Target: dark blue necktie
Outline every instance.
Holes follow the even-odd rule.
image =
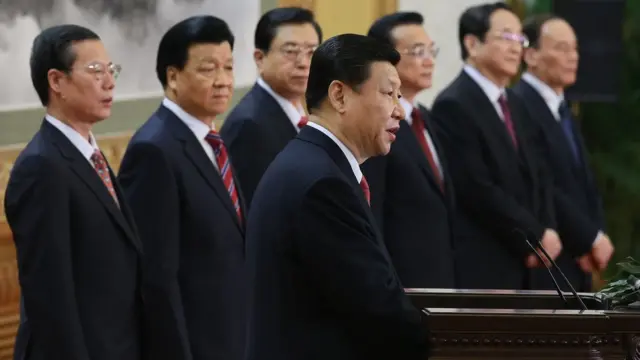
[[[574,159],[576,163],[580,163],[580,157],[576,139],[573,127],[573,123],[571,111],[569,107],[565,101],[562,101],[559,107],[560,123],[569,145],[573,154]]]

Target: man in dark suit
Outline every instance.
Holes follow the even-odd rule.
[[[251,278],[250,315],[247,347],[249,360],[272,359],[284,360],[303,359],[424,359],[427,338],[422,329],[419,312],[412,306],[401,285],[369,207],[369,189],[358,165],[368,158],[388,153],[404,113],[398,101],[400,81],[394,66],[401,57],[392,47],[362,35],[344,34],[329,39],[319,47],[313,57],[306,96],[311,122],[279,154],[266,172],[256,192],[247,227],[247,263]]]
[[[46,108],[46,115],[40,129],[19,156],[12,171],[5,197],[6,216],[14,236],[22,295],[20,323],[15,345],[14,360],[55,360],[62,359],[141,360],[141,336],[142,294],[140,290],[141,246],[133,220],[119,186],[91,131],[94,124],[110,117],[115,81],[121,67],[112,63],[100,37],[90,30],[76,25],[62,25],[46,29],[35,38],[30,59],[32,83],[41,101]]]
[[[555,200],[558,223],[558,231],[566,247],[558,260],[558,264],[577,290],[591,291],[590,271],[605,269],[613,251],[613,246],[604,231],[604,219],[601,201],[588,163],[587,152],[580,134],[572,118],[570,110],[564,97],[564,89],[575,82],[578,63],[577,40],[574,31],[566,21],[553,15],[537,15],[525,21],[524,32],[530,42],[529,48],[525,50],[524,59],[527,69],[520,80],[514,87],[514,92],[523,99],[531,119],[539,124],[543,131],[546,160],[552,170],[556,188]],[[548,276],[544,276],[541,281],[548,280]]]
[[[521,22],[504,2],[469,7],[461,16],[459,23],[459,39],[463,58],[466,63],[460,75],[438,95],[432,108],[432,113],[442,132],[442,140],[456,191],[456,198],[462,214],[456,236],[456,252],[460,286],[464,288],[533,289],[531,268],[540,265],[537,257],[524,239],[525,234],[535,247],[540,242],[553,258],[557,257],[563,247],[554,228],[555,220],[552,197],[552,187],[544,171],[544,164],[540,161],[536,143],[538,134],[524,120],[527,115],[523,107],[505,87],[518,70],[522,50],[528,41],[521,33]]]
[[[243,359],[245,339],[245,311],[244,228],[246,213],[226,149],[213,125],[214,118],[226,110],[233,91],[233,65],[232,52],[234,38],[225,21],[211,16],[196,16],[181,21],[168,30],[161,40],[158,50],[156,69],[158,78],[165,91],[165,98],[157,110],[133,137],[124,157],[119,176],[139,227],[141,238],[146,248],[146,276],[144,284],[148,292],[148,316],[151,335],[149,340],[151,359],[183,360]]]
[[[322,32],[312,13],[307,9],[292,7],[274,9],[264,14],[259,21],[255,33],[255,48],[254,57],[260,76],[251,90],[241,100],[225,120],[220,133],[228,147],[231,157],[235,164],[239,181],[249,207],[255,190],[264,172],[275,157],[308,121],[302,103],[309,73],[309,66],[312,54],[322,40]]]
[[[372,209],[402,284],[409,288],[455,288],[455,276],[453,242],[453,189],[450,177],[445,168],[443,149],[433,129],[434,123],[427,108],[416,102],[416,95],[421,91],[430,87],[437,49],[423,27],[423,16],[414,12],[399,12],[379,18],[369,29],[368,35],[395,47],[402,57],[396,67],[402,83],[400,101],[405,113],[405,121],[401,121],[397,137],[388,156],[381,156],[368,160],[361,167],[370,184]]]

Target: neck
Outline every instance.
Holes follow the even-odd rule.
[[[192,111],[188,105],[180,102],[174,94],[169,91],[165,92],[165,96],[170,100],[176,104],[187,113],[189,114],[198,120],[202,122],[211,128],[213,128],[213,123],[215,119],[216,115],[199,115],[197,111]]]
[[[325,128],[335,136],[349,149],[356,159],[359,165],[363,163],[367,160],[367,157],[362,156],[358,148],[353,141],[350,141],[338,124],[339,124],[340,120],[338,119],[330,119],[319,114],[317,115],[311,115],[310,120]]]
[[[93,124],[89,122],[79,120],[78,116],[72,111],[66,111],[61,108],[54,106],[49,106],[46,110],[47,113],[70,127],[80,134],[81,136],[89,141],[92,128]]]
[[[509,84],[510,78],[509,76],[499,75],[494,74],[485,67],[471,60],[467,60],[467,64],[472,66],[485,77],[490,81],[496,85],[501,88],[505,88]]]
[[[528,72],[539,80],[544,83],[548,86],[558,95],[559,95],[563,94],[564,90],[562,86],[557,86],[553,85],[543,73],[534,69],[529,69]]]
[[[404,88],[401,87],[400,90],[401,93],[403,98],[409,102],[409,103],[414,104],[414,102],[418,92],[415,91],[415,90]]]

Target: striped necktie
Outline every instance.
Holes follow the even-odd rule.
[[[206,135],[205,140],[212,146],[218,166],[224,185],[228,192],[237,215],[240,222],[242,222],[243,218],[240,206],[240,202],[234,179],[228,154],[225,146],[221,137],[215,130],[212,130]]]

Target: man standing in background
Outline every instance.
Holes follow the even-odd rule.
[[[165,97],[157,110],[133,136],[123,159],[119,177],[132,208],[145,248],[145,289],[148,294],[146,319],[150,330],[147,340],[150,360],[204,360],[215,359],[238,360],[243,358],[245,341],[246,295],[244,228],[247,215],[226,148],[213,126],[215,117],[226,111],[233,91],[233,56],[234,37],[224,20],[211,16],[194,16],[177,23],[164,34],[158,47],[156,69],[158,78],[165,92]]]
[[[530,116],[542,129],[546,161],[552,170],[555,183],[555,200],[559,234],[565,245],[564,250],[557,262],[570,281],[578,291],[591,291],[591,279],[590,272],[602,270],[606,267],[613,252],[613,247],[609,238],[604,232],[604,216],[601,202],[594,178],[588,163],[587,151],[564,95],[564,90],[575,82],[578,65],[577,39],[572,27],[562,18],[552,15],[536,15],[526,21],[523,30],[530,42],[529,47],[524,52],[524,63],[527,70],[513,89],[524,101]],[[540,273],[537,280],[551,287],[549,276],[545,273]],[[568,291],[567,286],[561,283],[561,287]]]
[[[456,190],[456,197],[461,215],[456,227],[456,260],[461,288],[508,289],[533,289],[531,268],[542,265],[524,239],[526,235],[535,247],[539,241],[553,258],[557,257],[563,248],[555,229],[552,181],[537,153],[536,144],[538,134],[529,125],[526,111],[515,94],[505,89],[511,79],[518,74],[523,47],[527,47],[527,39],[522,34],[522,27],[519,19],[505,3],[497,2],[469,7],[461,16],[459,22],[459,40],[464,67],[459,76],[439,94],[433,105],[432,112],[442,132],[442,140]]]
[[[112,62],[99,36],[87,28],[74,25],[60,25],[42,31],[33,42],[30,62],[32,83],[47,113],[39,130],[19,156],[12,170],[5,196],[6,216],[14,237],[21,290],[20,325],[15,343],[14,358],[24,360],[90,359],[95,360],[139,360],[143,358],[141,346],[143,306],[141,287],[142,248],[130,210],[111,169],[92,134],[93,125],[111,116],[115,82],[121,68]]]
[[[371,204],[377,223],[384,235],[385,242],[403,286],[410,288],[456,288],[453,241],[454,202],[454,190],[444,158],[444,152],[434,130],[435,124],[428,109],[417,102],[416,96],[423,90],[431,87],[435,61],[438,49],[423,27],[423,16],[414,12],[399,12],[379,18],[369,29],[368,35],[392,46],[402,55],[396,67],[402,83],[400,103],[405,113],[405,120],[401,121],[397,137],[388,155],[370,159],[363,164],[362,169],[369,182],[371,193]]]
[[[322,32],[311,11],[302,8],[288,7],[274,9],[264,14],[259,21],[255,33],[255,50],[254,57],[260,76],[251,90],[240,101],[226,119],[221,130],[221,135],[226,144],[237,171],[237,176],[249,207],[255,190],[264,172],[273,159],[308,121],[303,106],[303,99],[307,84],[310,63],[313,53],[322,39]]]

